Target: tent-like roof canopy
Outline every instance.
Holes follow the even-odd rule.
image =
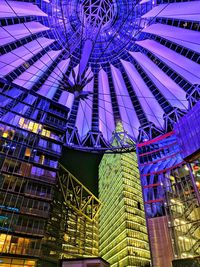
[[[67,106],[70,110],[66,132],[66,144],[71,147],[84,150],[106,150],[113,144],[113,140],[119,139],[117,149],[132,146],[134,142],[148,140],[172,129],[175,122],[181,117],[199,100],[200,68],[200,1],[189,1],[185,2],[158,0],[94,0],[44,0],[16,1],[0,0],[0,18],[2,27],[0,29],[0,79],[37,93],[61,104]],[[118,130],[118,122],[122,123],[122,129]]]

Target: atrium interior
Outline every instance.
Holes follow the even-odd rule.
[[[0,267],[128,267],[200,267],[200,0],[0,0]],[[72,161],[76,164],[73,170]]]

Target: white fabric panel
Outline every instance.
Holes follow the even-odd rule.
[[[178,73],[183,77],[193,84],[200,84],[200,65],[189,59],[175,52],[168,48],[153,40],[143,40],[145,41],[141,41],[135,42],[139,45],[147,49],[157,56]]]
[[[79,76],[81,77],[84,72],[86,69],[86,67],[88,63],[89,59],[93,49],[93,40],[89,38],[85,38],[87,39],[83,42],[82,54],[80,59],[79,68]]]
[[[150,0],[142,0],[142,2],[141,0],[139,4],[144,4],[148,2],[150,2]]]
[[[48,98],[52,99],[55,93],[59,86],[61,80],[68,67],[70,59],[65,59],[67,60],[62,60],[57,66],[48,78],[47,78],[45,82],[38,91],[38,93],[42,95],[47,97]]]
[[[0,28],[0,46],[7,44],[31,35],[36,33],[46,31],[50,29],[38,22],[36,22],[32,21],[34,22],[29,22],[21,24],[18,24],[6,26]]]
[[[148,57],[139,52],[130,52],[130,53],[133,57],[143,68],[147,74],[157,87],[172,106],[177,107],[181,109],[187,109],[187,106],[186,93],[172,80],[161,70],[160,70],[158,66],[153,63]]]
[[[200,1],[192,1],[188,2],[182,2],[166,4],[162,4],[155,7],[151,10],[142,16],[142,18],[159,17],[167,18],[171,18],[187,20],[200,21]]]
[[[60,99],[59,98],[59,103],[61,103],[66,106],[70,109],[70,113],[67,115],[70,116],[71,110],[74,100],[74,94],[67,92],[62,92]],[[74,68],[73,69],[75,73],[75,77],[77,78],[78,73],[79,69],[79,65],[78,65]],[[69,79],[72,83],[74,86],[74,80],[72,76],[72,72],[71,70],[69,77]]]
[[[12,1],[8,1],[8,4],[6,1],[2,0],[0,0],[0,18],[20,17],[27,16],[47,16],[38,6],[31,3],[26,2]]]
[[[67,92],[63,92],[61,96],[62,96],[59,101],[59,103],[61,103],[68,107],[71,110],[74,100],[74,94]],[[73,68],[73,69],[75,73],[75,80],[77,79],[79,71],[79,63],[77,66]],[[70,82],[74,85],[75,83],[72,73],[72,72],[71,70],[69,77]],[[80,128],[79,126],[78,128]],[[87,72],[88,74],[88,71]],[[84,89],[83,90],[84,92]],[[81,102],[82,104],[82,101]],[[88,104],[89,106],[89,103]]]
[[[177,27],[175,27],[168,25],[161,24],[157,23],[158,24],[153,24],[148,27],[143,29],[142,31],[148,33],[157,35],[169,40],[182,46],[186,47],[199,53],[200,53],[200,32],[191,30],[184,29]]]
[[[74,100],[74,94],[67,92],[62,92],[61,96],[59,100],[59,104],[60,103],[66,106],[71,110]],[[75,73],[75,79],[77,79],[79,69],[79,65],[77,65],[77,66],[73,68],[73,69]],[[72,71],[71,70],[69,77],[70,82],[74,85],[74,79],[72,75]]]
[[[138,128],[140,127],[140,123],[138,119],[137,115],[135,111],[129,95],[124,81],[121,72],[117,68],[112,65],[111,66],[111,70],[113,78],[114,85],[118,103],[122,122],[125,131],[126,131],[135,138],[137,138],[138,134]]]
[[[99,98],[99,108],[98,106],[99,112],[99,129],[103,134],[105,138],[106,136],[106,140],[110,140],[112,136],[112,134],[115,129],[115,125],[113,115],[113,111],[111,101],[109,86],[108,77],[106,72],[102,69],[99,71],[98,78],[98,84]]]
[[[71,108],[73,104],[74,99],[74,95],[73,94],[66,91],[63,91],[61,94],[61,95],[58,102],[63,105],[66,106],[71,110]],[[69,113],[68,116],[70,115]]]
[[[73,68],[73,69],[75,73],[75,81],[77,79],[79,71],[79,63],[77,66]],[[72,75],[72,71],[71,70],[69,77],[69,79],[74,86],[74,79]]]
[[[54,40],[42,37],[30,42],[25,45],[13,50],[10,52],[1,56],[0,57],[0,77],[2,77],[8,74],[15,69],[28,60],[48,46],[54,42]]]
[[[133,65],[132,63],[122,60],[121,61],[128,75],[130,81],[137,96],[146,115],[149,121],[153,122],[157,127],[162,128],[164,123],[163,118],[164,111],[162,109],[152,93],[151,92],[136,69]]]
[[[91,95],[85,100],[80,100],[78,111],[76,119],[76,124],[75,124],[77,128],[81,139],[83,139],[88,132],[89,131],[91,130],[92,118],[92,109],[93,95]],[[85,92],[89,92],[93,93],[94,85],[94,80],[93,78],[91,82],[84,87],[83,91]],[[91,70],[91,68],[90,67],[86,73],[86,77],[90,78],[93,77],[93,73]]]
[[[60,54],[62,50],[57,50],[59,51],[52,51],[48,52],[37,61],[29,68],[19,76],[17,76],[19,77],[12,82],[16,84],[17,84],[27,89],[31,89],[33,86],[45,72],[48,68],[59,55]]]

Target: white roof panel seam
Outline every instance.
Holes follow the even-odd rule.
[[[77,128],[81,139],[83,139],[89,130],[90,130],[92,122],[92,110],[89,105],[90,105],[88,101],[93,102],[93,96],[91,95],[87,98],[89,99],[81,100],[80,99],[77,115],[76,120],[76,124],[75,124]],[[94,79],[92,79],[89,84],[86,85],[83,89],[84,92],[89,92],[93,93],[94,85]],[[86,73],[86,77],[90,78],[93,77],[93,73],[91,69],[92,68],[89,68]]]
[[[200,82],[200,65],[189,59],[166,47],[157,42],[153,40],[145,40],[143,41],[137,41],[136,43],[142,47],[146,48],[154,54],[163,57],[161,58],[166,58],[167,60],[172,62],[175,65],[180,66],[179,71],[180,73],[180,68],[184,69],[182,70],[189,73],[190,74],[189,78],[189,82],[194,84]],[[181,73],[180,74],[183,78],[187,78],[186,76]]]
[[[140,123],[132,103],[129,97],[128,92],[126,87],[121,73],[117,68],[112,65],[111,66],[111,70],[113,78],[115,91],[116,93],[120,114],[122,121],[124,124],[124,128],[127,132],[131,134],[132,131],[132,137],[136,138],[138,134],[138,129],[140,125]],[[134,121],[134,125],[133,127],[132,121]],[[126,101],[126,106],[125,104]]]
[[[122,63],[127,73],[132,85],[136,95],[139,97],[140,102],[147,117],[149,121],[151,121],[155,123],[159,128],[163,129],[163,118],[161,117],[156,116],[154,111],[156,110],[156,114],[160,114],[160,116],[164,114],[164,112],[155,98],[148,87],[146,85],[136,69],[130,62],[128,62],[121,60]],[[153,105],[154,110],[153,110],[149,102]],[[145,91],[146,95],[143,94],[143,91]],[[141,91],[140,87],[141,88],[143,89]]]
[[[30,89],[41,76],[41,75],[45,74],[45,72],[49,66],[49,62],[51,65],[55,59],[58,57],[62,50],[58,50],[60,51],[51,51],[46,54],[43,56],[38,60],[24,72],[13,81],[13,83],[23,86],[28,89]]]
[[[36,33],[46,31],[50,29],[38,22],[36,22],[32,21],[34,22],[29,22],[21,24],[18,24],[6,26],[0,28],[0,46],[2,46],[21,39]]]
[[[151,78],[155,84],[157,84],[158,88],[163,94],[165,97],[171,104],[183,109],[187,109],[188,108],[184,105],[187,103],[186,97],[186,93],[170,78],[161,70],[160,70],[158,66],[153,63],[148,57],[144,55],[139,52],[130,52],[130,53],[137,62],[145,69],[147,73],[151,74]],[[176,89],[178,94],[178,95],[174,93],[174,89]]]
[[[38,6],[32,3],[27,2],[13,1],[9,1],[1,0],[0,3],[0,18],[20,17],[25,16],[47,16]]]

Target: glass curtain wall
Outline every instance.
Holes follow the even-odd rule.
[[[150,257],[148,240],[146,224],[144,210],[140,180],[137,161],[136,152],[120,154],[108,154],[104,155],[99,167],[99,198],[102,203],[102,207],[100,211],[100,256],[110,263],[112,267],[121,266],[119,267],[134,266],[150,266]]]

